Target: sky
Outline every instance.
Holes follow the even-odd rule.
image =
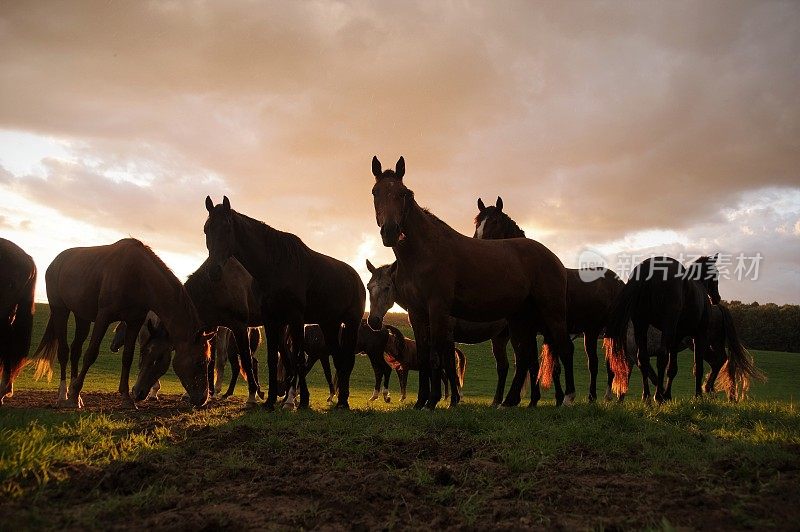
[[[491,204],[501,195],[507,212],[533,237],[554,250],[569,268],[596,257],[621,274],[650,254],[665,254],[688,260],[699,254],[721,253],[732,273],[719,284],[723,299],[800,304],[800,2],[691,2],[389,2],[172,2],[2,2],[0,17],[0,237],[11,239],[33,256],[40,270],[37,299],[45,302],[44,271],[54,256],[67,247],[106,244],[131,235],[149,243],[182,280],[205,260],[204,198],[228,196],[234,209],[301,237],[310,247],[352,264],[366,281],[365,258],[379,265],[393,260],[391,249],[382,247],[371,199],[373,154],[388,168],[403,154],[407,168],[405,180],[418,200],[457,230],[472,236],[477,197]]]

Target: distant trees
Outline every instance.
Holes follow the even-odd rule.
[[[800,352],[800,305],[777,305],[772,303],[762,304],[755,302],[749,304],[738,301],[732,301],[727,304],[732,314],[743,344],[747,347],[752,349],[795,352]]]

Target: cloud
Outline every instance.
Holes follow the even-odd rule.
[[[387,166],[404,154],[408,165],[407,181],[421,201],[457,229],[471,235],[476,197],[503,196],[510,213],[565,258],[585,244],[625,241],[625,236],[658,229],[690,234],[726,230],[726,212],[755,191],[800,189],[800,32],[800,5],[792,2],[676,2],[667,4],[410,2],[361,3],[141,2],[97,2],[77,11],[66,3],[4,4],[0,9],[0,128],[59,139],[63,152],[43,161],[34,175],[0,173],[0,183],[57,212],[126,234],[131,232],[177,253],[203,253],[203,198],[229,195],[236,209],[301,236],[313,248],[347,260],[361,260],[365,235],[377,235],[370,195],[369,159],[376,153]],[[777,232],[768,237],[756,231],[758,215],[745,224],[764,240],[782,243]],[[730,238],[731,248],[749,242],[744,235]]]

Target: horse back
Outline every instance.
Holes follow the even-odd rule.
[[[604,268],[589,272],[573,269],[567,269],[567,317],[569,332],[573,334],[583,333],[587,331],[599,331],[604,328],[608,320],[616,298],[625,284],[612,271]],[[591,275],[590,280],[585,280],[587,274]]]
[[[33,300],[33,288],[30,284],[31,279],[35,280],[36,268],[33,259],[18,246],[9,240],[0,238],[0,263],[2,267],[0,271],[0,311],[3,317],[8,317],[17,305],[28,299]]]

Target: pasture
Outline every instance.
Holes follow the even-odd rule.
[[[236,398],[197,411],[180,401],[181,386],[171,369],[162,381],[162,401],[143,403],[136,412],[118,409],[119,354],[109,353],[110,332],[84,385],[84,412],[54,410],[57,382],[33,381],[30,368],[16,382],[16,393],[0,411],[0,523],[3,530],[37,528],[105,529],[140,528],[176,529],[261,528],[370,528],[425,527],[598,529],[603,528],[788,528],[800,521],[800,419],[796,408],[800,354],[755,351],[753,355],[770,382],[754,384],[750,401],[733,405],[718,399],[692,400],[691,352],[681,354],[674,402],[661,406],[641,403],[638,371],[634,375],[628,400],[624,404],[586,403],[587,377],[582,342],[576,341],[575,359],[578,405],[555,409],[552,390],[546,391],[539,408],[489,409],[496,375],[488,344],[463,347],[468,359],[463,403],[457,410],[413,411],[411,398],[401,406],[396,377],[391,380],[393,403],[369,402],[373,379],[367,359],[359,356],[353,376],[350,412],[328,410],[326,388],[319,364],[310,372],[311,411],[269,413],[244,407],[245,387],[240,381]],[[33,338],[38,343],[48,316],[47,305],[38,305]],[[410,335],[409,327],[396,316],[390,319]],[[414,373],[408,390],[417,393]]]

